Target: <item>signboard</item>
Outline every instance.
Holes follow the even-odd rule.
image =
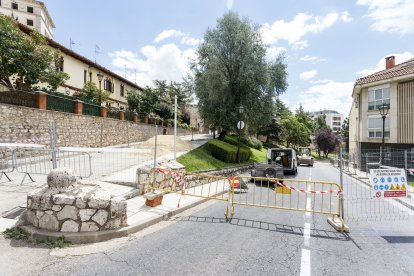
[[[407,197],[407,178],[404,169],[392,168],[387,169],[370,169],[370,181],[373,191],[373,197],[378,198],[390,198]]]
[[[245,127],[245,123],[243,121],[239,121],[237,124],[237,128],[239,129],[243,129]]]

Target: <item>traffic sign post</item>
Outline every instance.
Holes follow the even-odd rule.
[[[370,169],[370,182],[372,187],[373,193],[373,197],[378,198],[388,198],[407,197],[407,178],[404,169],[392,168],[387,169]]]
[[[245,125],[244,121],[239,121],[238,120],[237,127],[239,130],[244,129]]]

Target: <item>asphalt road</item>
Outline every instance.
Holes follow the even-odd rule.
[[[413,220],[393,221],[359,221],[355,218],[347,223],[351,229],[351,234],[342,234],[335,231],[326,221],[328,215],[318,214],[307,214],[299,212],[244,206],[236,206],[233,220],[229,224],[224,218],[226,202],[207,202],[159,224],[152,226],[119,245],[95,254],[57,258],[50,256],[44,259],[35,267],[30,268],[30,272],[26,270],[26,275],[210,275],[390,275],[414,275],[414,227]],[[314,167],[300,167],[297,179],[327,181],[339,181],[338,171],[325,163],[316,163]]]

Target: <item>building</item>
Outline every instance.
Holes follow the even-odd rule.
[[[332,129],[333,132],[338,133],[340,132],[343,121],[343,115],[336,111],[332,110],[320,110],[322,111],[309,112],[308,114],[313,118],[314,118],[325,115],[325,118],[327,126]]]
[[[46,7],[43,2],[34,0],[0,0],[0,13],[5,15],[10,16],[20,23],[32,29],[35,29],[41,34],[48,38],[53,38],[53,30],[55,27],[54,23]]]
[[[374,150],[379,151],[382,141],[382,117],[379,112],[378,107],[385,103],[390,106],[385,122],[385,129],[384,133],[385,141],[385,152],[395,149],[410,150],[410,155],[414,155],[414,58],[395,66],[395,56],[390,56],[385,59],[385,69],[370,75],[357,79],[355,83],[352,95],[353,101],[349,117],[349,132],[350,154],[354,154],[358,156],[370,150]]]
[[[109,99],[107,100],[107,104],[113,107],[124,108],[127,104],[126,95],[128,90],[142,90],[142,88],[134,83],[102,66],[51,39],[47,38],[47,42],[50,47],[58,51],[58,62],[55,69],[69,74],[69,78],[64,85],[58,88],[57,91],[68,95],[77,95],[88,81],[95,83],[97,87],[110,93]],[[19,23],[20,29],[27,34],[31,33],[31,29]]]

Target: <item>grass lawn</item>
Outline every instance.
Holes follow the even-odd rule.
[[[237,164],[233,163],[226,163],[211,156],[207,150],[206,144],[202,146],[191,151],[177,158],[177,161],[186,167],[186,170],[190,172],[217,169],[221,169],[223,168],[237,166]],[[242,164],[248,164],[256,162],[266,162],[266,149],[262,149],[261,151],[251,148],[252,154],[248,162]]]
[[[330,153],[328,154],[328,158],[326,158],[322,155],[324,154],[322,152],[321,155],[320,159],[317,152],[312,152],[311,154],[314,159],[317,160],[326,160],[333,159],[337,156],[336,155],[335,153]]]

